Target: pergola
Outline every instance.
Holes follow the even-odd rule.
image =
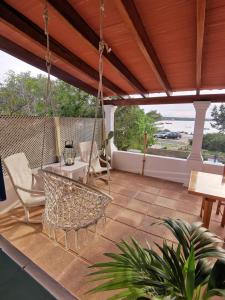
[[[204,201],[199,202],[199,196],[189,195],[186,188],[193,170],[202,171],[206,173],[225,174],[224,165],[204,162],[201,153],[206,112],[212,102],[225,102],[225,0],[105,0],[104,23],[104,40],[112,51],[108,53],[104,51],[104,74],[103,79],[105,122],[106,132],[114,131],[114,113],[118,106],[129,105],[173,104],[192,103],[196,113],[191,152],[187,159],[122,151],[116,149],[113,138],[108,141],[111,167],[115,170],[111,189],[114,200],[104,218],[110,221],[96,234],[97,221],[91,220],[91,243],[79,251],[71,246],[71,251],[64,252],[62,248],[63,238],[54,231],[54,222],[49,221],[44,229],[56,238],[59,245],[44,236],[41,225],[20,224],[16,217],[21,215],[20,207],[15,209],[15,216],[9,212],[2,216],[0,207],[0,232],[22,252],[80,299],[98,299],[87,294],[87,267],[102,260],[101,253],[115,252],[115,244],[132,236],[137,240],[145,241],[149,239],[151,250],[158,244],[163,246],[168,239],[168,245],[175,241],[171,233],[151,225],[166,217],[180,219],[190,222],[199,220],[199,210],[204,208],[204,224],[208,225],[212,208],[212,200],[207,192],[211,189],[209,182],[214,176],[206,177],[202,185],[210,187],[204,192]],[[47,2],[48,7],[51,60],[51,74],[60,79],[94,96],[98,96],[99,72],[99,28],[100,0],[0,0],[0,49],[19,59],[46,72],[47,50],[43,16]],[[85,219],[95,214],[94,199],[97,195],[97,189],[91,194],[88,186],[81,188],[81,184],[77,183],[79,191],[75,190],[75,181],[62,176],[70,182],[67,188],[55,180],[55,184],[49,184],[48,188],[52,194],[52,201],[46,200],[49,211],[58,211],[59,206],[69,207],[60,213],[65,220],[75,219],[78,214],[78,219],[83,221],[80,227],[84,229]],[[47,136],[53,140],[53,147],[60,148],[60,118],[55,116],[53,128]],[[32,177],[30,168],[22,177],[23,165],[29,166],[27,162],[16,163],[21,170],[17,178],[27,180],[26,173]],[[214,218],[212,230],[224,238],[224,230]],[[30,275],[35,268],[26,264],[22,269]],[[70,204],[72,197],[84,207],[79,208]],[[32,140],[27,138],[27,146],[34,154]],[[108,192],[110,188],[103,183],[97,187]],[[102,192],[96,203],[99,208],[103,198]],[[204,241],[197,244],[197,255],[201,246],[207,245]],[[24,127],[17,121],[15,127],[22,131]],[[92,164],[92,158],[87,149],[85,155]],[[221,187],[224,183],[224,176],[218,176]],[[41,283],[40,274],[34,271],[37,281]],[[6,191],[13,200],[12,187]],[[63,202],[57,207],[52,205],[59,199]],[[66,233],[65,246],[68,246],[67,239],[68,225],[65,226]],[[8,135],[14,144],[23,139],[14,139]],[[85,242],[89,242],[87,233],[83,232]],[[30,131],[31,136],[35,135],[34,124]],[[102,293],[97,297],[104,300],[106,295]],[[80,201],[82,194],[86,194],[88,199],[84,198]],[[56,196],[57,186],[62,191]],[[91,131],[92,141],[97,138]],[[21,190],[30,195],[30,191],[26,189]],[[132,277],[135,272],[130,272],[127,277]],[[36,140],[41,144],[38,133]],[[189,261],[183,255],[181,260]],[[46,152],[52,153],[50,146]],[[205,238],[203,230],[199,234]],[[100,134],[100,139],[104,138],[104,134]],[[74,133],[76,126],[71,126]],[[79,137],[72,135],[79,142]],[[85,217],[82,211],[86,206],[85,213]],[[90,134],[84,139],[90,139]],[[20,143],[25,149],[25,143]],[[43,213],[39,210],[33,213]],[[48,213],[44,213],[44,220]],[[147,285],[151,286],[151,279]],[[119,282],[111,287],[118,286]],[[44,152],[42,148],[42,160]]]
[[[225,102],[225,95],[222,90],[215,93],[212,89],[225,89],[225,1],[219,0],[105,0],[104,23],[104,40],[113,51],[104,53],[104,71],[103,82],[106,125],[106,132],[114,130],[114,113],[117,106],[126,105],[170,104],[193,103],[196,113],[194,133],[191,153],[187,160],[181,160],[164,158],[148,157],[151,166],[148,175],[186,183],[188,182],[190,171],[194,169],[203,170],[218,173],[222,170],[221,166],[212,168],[203,163],[201,150],[206,112],[211,102]],[[99,0],[48,0],[49,28],[51,57],[52,63],[51,74],[93,95],[97,95],[98,82],[99,78],[98,70],[99,56],[99,23],[100,5]],[[0,4],[0,49],[46,72],[46,39],[43,16],[46,0],[2,0]],[[136,173],[141,163],[141,158],[134,154],[122,153],[115,149],[112,138],[110,142],[116,168]],[[175,92],[184,92],[179,95]],[[208,90],[207,94],[202,90]]]
[[[112,51],[105,54],[103,82],[104,86],[105,104],[122,105],[185,103],[190,103],[198,100],[202,101],[221,102],[225,101],[225,94],[201,95],[201,89],[221,89],[225,87],[225,4],[223,0],[150,0],[105,0],[104,38]],[[99,0],[48,0],[50,44],[52,55],[52,75],[57,77],[93,95],[97,95],[98,77],[99,10]],[[0,49],[40,69],[45,70],[46,38],[44,31],[43,15],[45,0],[6,0],[0,2]],[[178,96],[172,95],[176,91],[194,91],[194,95]],[[165,93],[157,97],[152,97],[151,93]],[[139,98],[132,99],[132,94],[139,95]]]

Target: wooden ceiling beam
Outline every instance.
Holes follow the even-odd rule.
[[[221,102],[225,102],[225,94],[211,94],[207,95],[191,95],[179,96],[175,96],[167,97],[169,96],[161,97],[154,97],[142,99],[141,98],[137,99],[122,99],[104,100],[104,104],[107,105],[123,106],[134,105],[145,105],[166,104],[179,104],[192,103],[195,101],[200,101]]]
[[[196,13],[197,33],[196,52],[196,86],[197,94],[199,94],[201,86],[202,78],[202,65],[203,47],[204,43],[205,25],[206,3],[206,0],[197,0],[196,3],[197,9]]]
[[[172,95],[172,89],[165,72],[161,64],[157,54],[143,24],[141,17],[133,0],[117,0],[115,2],[120,13],[123,19],[128,26],[136,41],[138,46],[141,51],[156,77],[168,96]]]
[[[33,40],[37,42],[46,48],[46,37],[44,33],[42,28],[39,27],[19,12],[9,5],[3,1],[0,4],[0,17],[8,23],[11,24],[31,38]],[[51,51],[61,58],[93,79],[98,82],[99,78],[98,70],[97,71],[77,56],[66,48],[61,44],[51,37],[50,38],[50,45]],[[124,95],[127,93],[121,89],[112,82],[105,77],[103,77],[103,84],[109,89],[117,95]]]
[[[99,46],[99,36],[95,32],[86,22],[75,9],[71,6],[69,2],[64,0],[47,0],[64,18],[86,41],[93,46],[98,50]],[[130,84],[132,86],[139,91],[144,98],[144,94],[149,92],[145,88],[139,81],[120,60],[112,51],[109,53],[103,53],[106,58],[120,73]]]
[[[46,72],[46,64],[45,60],[35,55],[29,51],[20,46],[8,39],[2,36],[0,36],[0,50],[1,50],[37,68],[41,70]],[[53,65],[52,64],[51,70],[51,74],[56,77],[92,95],[97,96],[97,90],[91,86],[76,78],[68,73]]]

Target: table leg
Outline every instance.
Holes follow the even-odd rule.
[[[205,198],[203,196],[202,201],[200,215],[201,219],[203,214],[204,208],[204,202]]]
[[[225,225],[225,205],[224,208],[222,216],[221,225],[223,228]]]
[[[207,228],[209,228],[209,226],[211,215],[213,203],[214,202],[207,198],[204,198],[204,204],[203,219],[203,226]]]

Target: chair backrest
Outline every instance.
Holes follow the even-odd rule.
[[[10,156],[4,159],[4,164],[11,180],[13,185],[28,189],[32,189],[32,171],[29,166],[29,163],[24,153],[20,152],[22,153],[17,153]],[[22,202],[26,202],[26,199],[29,198],[30,194],[26,192],[20,191],[22,190],[17,190],[17,194],[19,195],[20,199]]]
[[[43,217],[43,221],[58,228],[67,229],[72,229],[77,230],[81,228],[85,228],[97,222],[104,214],[106,207],[112,199],[110,196],[96,189],[78,182],[74,180],[49,171],[43,171],[44,187],[46,200],[44,213]]]
[[[92,142],[90,141],[86,141],[88,142],[83,142],[79,143],[79,147],[81,160],[87,163],[89,162],[90,154],[91,150],[91,146]],[[94,141],[93,146],[92,158],[92,162],[96,162],[94,161],[99,160],[98,150],[96,141]]]

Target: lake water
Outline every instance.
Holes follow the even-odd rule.
[[[166,120],[168,121],[161,121],[157,122],[157,127],[162,130],[165,129],[167,129],[171,131],[182,132],[186,132],[189,134],[193,134],[194,130],[194,121],[172,121]],[[211,127],[211,121],[205,121],[204,131],[205,135],[207,133],[214,133],[218,132],[217,129]]]

